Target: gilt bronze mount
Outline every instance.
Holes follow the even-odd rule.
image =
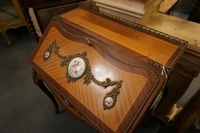
[[[121,88],[123,80],[117,81],[111,81],[111,79],[107,77],[105,81],[98,81],[94,76],[91,71],[91,67],[89,63],[89,60],[85,57],[87,56],[87,52],[83,52],[82,54],[76,53],[78,54],[74,54],[67,56],[63,56],[59,54],[59,46],[57,46],[56,40],[54,40],[45,51],[43,56],[44,60],[45,61],[49,59],[52,53],[52,49],[54,49],[54,53],[60,58],[62,59],[60,66],[62,67],[67,66],[66,72],[66,76],[68,80],[68,84],[70,82],[74,82],[84,76],[84,83],[82,83],[87,85],[91,83],[91,81],[92,81],[98,85],[99,85],[105,88],[105,89],[110,86],[115,86],[111,91],[106,94],[103,100],[103,104],[104,110],[106,109],[110,109],[114,107],[116,103],[118,94],[120,93],[119,89]]]

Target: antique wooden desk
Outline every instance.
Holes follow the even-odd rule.
[[[56,101],[53,96],[54,95],[65,108],[65,109],[93,127],[99,132],[108,132],[106,133],[116,132],[120,133],[125,132],[133,132],[143,117],[149,110],[154,100],[162,88],[166,81],[166,75],[170,72],[177,61],[186,48],[187,42],[179,39],[137,24],[122,20],[124,24],[118,23],[119,19],[112,16],[91,12],[85,9],[79,7],[72,10],[67,11],[54,16],[33,54],[29,62],[34,70],[33,77],[36,84],[49,96],[54,103],[57,113],[58,109]],[[52,95],[45,86],[49,88],[53,94]]]

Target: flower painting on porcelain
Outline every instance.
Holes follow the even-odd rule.
[[[86,65],[84,59],[80,57],[76,57],[72,59],[69,63],[68,68],[68,72],[71,77],[77,79],[75,78],[79,78],[83,76],[86,68]]]

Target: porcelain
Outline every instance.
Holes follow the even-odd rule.
[[[69,75],[73,78],[78,78],[82,76],[84,74],[86,67],[85,61],[80,57],[76,57],[72,59],[69,63],[68,67],[68,71]]]

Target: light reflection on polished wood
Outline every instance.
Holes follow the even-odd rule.
[[[131,28],[125,26],[121,26],[120,24],[109,21],[110,25],[107,25],[107,19],[102,19],[102,21],[98,21],[98,17],[93,14],[89,13],[88,14],[87,16],[83,16],[83,14],[87,13],[87,12],[81,9],[77,9],[76,8],[77,12],[69,12],[61,16],[68,19],[68,20],[73,22],[79,25],[89,29],[92,31],[94,31],[103,36],[106,36],[115,42],[119,43],[126,47],[139,53],[162,64],[165,64],[174,53],[177,49],[179,47],[168,42],[152,36],[148,36],[151,39],[145,40],[144,37],[148,35],[147,34],[140,32],[136,30],[130,30]],[[101,26],[98,25],[102,24],[101,25]]]

